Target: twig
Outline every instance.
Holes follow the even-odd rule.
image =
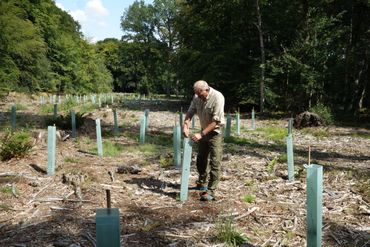
[[[268,215],[256,214],[257,217],[261,217],[276,218],[280,218],[288,220],[294,220],[294,219],[286,217],[282,215]]]
[[[342,243],[342,242],[338,240],[336,236],[332,233],[330,235],[341,247]]]
[[[12,193],[14,197],[18,198],[19,197],[17,193],[15,184],[12,184]]]
[[[272,236],[262,244],[261,247],[265,246],[268,242],[269,243],[273,236]]]
[[[258,209],[260,209],[258,207],[254,207],[249,210],[248,211],[248,212],[244,214],[234,218],[236,220],[238,220],[245,217],[249,215]]]
[[[126,238],[136,235],[136,233],[131,233],[133,234],[128,234],[120,236],[123,238]]]
[[[66,208],[53,206],[49,208],[52,210],[66,210],[64,211],[74,210],[70,208]]]
[[[95,238],[89,233],[91,232],[88,232],[81,235],[91,242],[94,247],[97,247]]]
[[[114,188],[123,189],[123,186],[117,186],[106,184],[99,184],[104,187],[105,185],[105,187],[109,187]]]
[[[370,243],[370,240],[368,241],[363,245],[360,247],[364,247],[369,246],[366,244]]]
[[[179,235],[172,234],[168,233],[164,233],[160,235],[163,235],[161,236],[168,237],[182,238],[184,239],[193,238],[193,236]]]
[[[33,198],[26,204],[28,205],[33,202],[38,195],[47,188],[48,188],[51,183],[49,183],[45,186],[34,195]]]

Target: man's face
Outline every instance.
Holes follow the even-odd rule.
[[[205,101],[208,95],[209,91],[208,89],[198,89],[200,88],[194,90],[194,91],[197,96],[201,99]]]

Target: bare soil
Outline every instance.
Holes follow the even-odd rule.
[[[113,208],[119,208],[120,214],[121,246],[224,246],[217,238],[217,229],[223,224],[221,219],[229,216],[237,230],[250,239],[244,246],[306,246],[306,170],[303,165],[308,163],[308,146],[311,146],[311,162],[324,166],[323,199],[323,246],[352,246],[361,247],[370,246],[370,128],[334,126],[298,130],[294,129],[295,181],[288,181],[286,160],[282,158],[286,151],[283,139],[278,141],[268,138],[262,131],[250,129],[249,115],[242,115],[241,123],[242,127],[241,135],[232,141],[224,143],[224,154],[222,166],[222,180],[216,195],[216,202],[199,202],[199,192],[190,189],[188,201],[179,202],[181,170],[172,166],[172,134],[173,126],[178,117],[179,104],[171,101],[165,101],[160,104],[150,101],[124,103],[116,101],[113,106],[103,107],[85,115],[85,124],[80,128],[76,139],[68,138],[57,143],[56,160],[57,168],[54,176],[47,176],[47,135],[44,123],[45,115],[41,114],[38,97],[12,94],[0,102],[0,138],[10,122],[9,108],[14,101],[25,107],[18,111],[18,128],[28,128],[34,135],[34,144],[31,152],[24,157],[0,162],[0,246],[95,246],[95,209],[106,207],[105,191],[110,188]],[[120,145],[122,149],[117,155],[100,157],[92,151],[96,145],[95,121],[98,117],[102,120],[103,139]],[[139,120],[145,109],[150,109],[146,145],[138,144]],[[256,128],[286,128],[287,119],[261,119],[257,117]],[[193,186],[197,178],[195,165],[196,145],[194,145],[189,185]],[[117,108],[120,135],[114,138],[112,108]],[[135,167],[142,169],[138,174],[116,172],[119,166]],[[246,197],[253,198],[248,203]]]

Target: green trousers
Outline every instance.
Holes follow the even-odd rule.
[[[219,133],[212,131],[199,140],[198,147],[198,152],[196,164],[199,175],[199,178],[196,184],[203,187],[207,186],[210,194],[213,194],[219,183],[221,174],[222,145],[223,139],[223,132]],[[208,184],[206,183],[208,179]]]

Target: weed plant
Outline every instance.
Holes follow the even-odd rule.
[[[233,219],[232,216],[220,216],[217,221],[216,224],[215,231],[216,229],[216,237],[217,241],[224,243],[227,246],[235,247],[237,246],[241,246],[247,242],[248,238],[242,233],[236,229],[233,223]]]
[[[8,160],[15,157],[23,157],[30,151],[32,147],[31,136],[29,132],[23,130],[16,132],[12,132],[9,130],[7,130],[4,137],[0,141],[0,157],[2,161]]]
[[[247,203],[253,203],[255,200],[255,196],[253,195],[248,195],[250,194],[246,195],[243,197],[243,201]]]

